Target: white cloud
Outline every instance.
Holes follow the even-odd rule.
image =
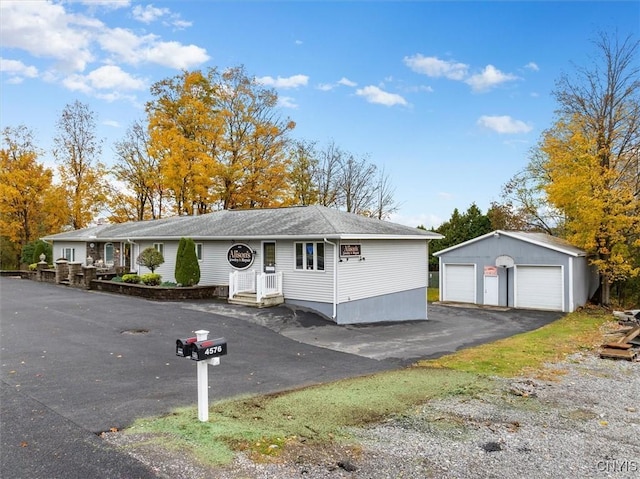
[[[3,47],[24,51],[35,57],[56,61],[51,69],[46,69],[48,78],[65,78],[71,74],[85,71],[88,65],[98,60],[114,63],[123,61],[130,64],[153,63],[175,69],[186,69],[202,64],[210,59],[205,49],[194,45],[186,45],[173,41],[162,41],[156,34],[138,35],[129,30],[121,28],[109,28],[97,18],[65,10],[66,3],[20,1],[4,1],[0,2],[0,11]],[[151,21],[161,15],[166,16],[174,25],[185,26],[190,25],[166,9],[156,9],[151,5],[146,7],[136,6],[134,10],[141,21]],[[125,6],[130,2],[107,1],[103,2],[88,2],[88,12],[94,11],[96,6],[111,8]],[[68,79],[66,84],[74,84],[74,79]]]
[[[282,96],[284,97],[278,97],[278,105],[283,108],[297,109],[298,108],[298,104],[296,103],[294,98],[290,97]]]
[[[516,120],[509,116],[505,115],[503,116],[481,116],[477,121],[478,125],[489,129],[501,134],[510,134],[527,133],[533,129],[531,126],[520,120]]]
[[[538,65],[534,62],[530,62],[523,68],[534,71],[539,71],[539,69]]]
[[[128,30],[120,28],[116,28],[99,35],[98,41],[103,49],[111,54],[116,59],[134,65],[147,62],[177,69],[187,69],[202,64],[210,59],[205,49],[192,45],[183,45],[177,42],[166,42],[160,41],[158,36],[151,34],[143,36],[138,36]]]
[[[294,44],[295,43],[297,45],[302,45],[303,43],[303,41],[299,40],[295,40]]]
[[[134,19],[143,23],[148,24],[153,22],[166,15],[170,15],[170,10],[167,8],[159,8],[155,7],[151,4],[145,6],[137,5],[133,8],[132,13]]]
[[[387,106],[402,105],[406,105],[408,104],[404,98],[397,94],[386,92],[376,86],[370,86],[372,85],[356,90],[356,95],[364,97],[368,102],[372,103],[381,104]]]
[[[318,84],[316,88],[322,91],[329,91],[333,90],[336,86],[335,84],[329,84],[323,83],[325,84]]]
[[[79,15],[67,13],[62,4],[47,2],[21,2],[1,1],[0,6],[0,16],[2,20],[2,29],[3,47],[24,50],[36,57],[52,58],[58,61],[59,68],[68,71],[82,71],[89,62],[93,61],[94,57],[90,50],[91,31],[102,26],[100,21]]]
[[[142,90],[146,88],[146,84],[144,80],[135,77],[123,71],[120,67],[113,65],[106,65],[90,72],[86,77],[93,88],[98,89],[138,90]]]
[[[120,128],[120,126],[121,126],[119,122],[115,120],[106,120],[102,122],[104,125],[116,128]]]
[[[481,73],[470,76],[465,82],[466,83],[471,86],[474,91],[479,92],[486,91],[505,82],[516,80],[519,78],[513,75],[504,73],[497,69],[492,65],[487,65]]]
[[[446,200],[448,201],[453,199],[454,198],[454,194],[447,192],[438,192],[437,195],[440,199]]]
[[[11,77],[13,83],[16,83],[17,78],[20,82],[23,77],[34,78],[38,76],[38,72],[37,68],[33,66],[29,66],[25,65],[22,61],[16,60],[7,59],[0,57],[0,72],[4,72],[8,73]]]
[[[256,81],[266,86],[270,86],[276,88],[286,89],[297,88],[301,86],[306,86],[310,77],[300,74],[287,77],[280,77],[274,78],[270,76],[267,76],[256,78]]]
[[[184,29],[193,25],[193,22],[187,21],[180,18],[173,18],[170,23],[170,24],[178,29]]]
[[[350,87],[354,87],[357,86],[357,83],[350,80],[345,77],[342,77],[338,82],[338,84]]]
[[[469,66],[463,63],[442,60],[436,57],[426,57],[421,54],[417,54],[412,56],[408,56],[404,58],[404,63],[415,72],[427,75],[427,76],[436,78],[441,77],[447,78],[453,80],[462,80],[466,77]]]
[[[132,13],[133,18],[136,20],[146,24],[150,24],[163,18],[163,24],[175,27],[179,29],[183,29],[191,26],[193,22],[186,21],[181,18],[179,14],[174,13],[168,8],[162,8],[154,7],[152,3],[145,6],[137,5],[133,8]]]
[[[123,71],[120,67],[112,65],[107,65],[94,70],[87,75],[75,74],[67,76],[62,82],[65,87],[73,91],[79,91],[88,95],[92,95],[110,101],[126,98],[133,99],[122,94],[123,91],[142,90],[146,88],[146,82]]]
[[[170,42],[159,42],[141,52],[143,58],[147,61],[161,65],[177,69],[188,69],[192,67],[203,63],[211,59],[207,54],[205,49],[192,44],[190,45],[183,45],[178,42],[172,41]]]

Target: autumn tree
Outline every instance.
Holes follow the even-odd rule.
[[[599,55],[592,68],[578,68],[576,78],[564,76],[560,79],[554,93],[559,106],[558,113],[559,118],[554,127],[544,133],[540,149],[545,158],[544,167],[550,178],[544,189],[551,204],[564,213],[566,224],[566,236],[573,244],[586,250],[600,273],[600,303],[609,305],[611,284],[637,276],[640,272],[640,191],[638,186],[640,171],[640,67],[637,59],[639,43],[628,38],[621,42],[602,32],[594,43]]]
[[[221,73],[212,68],[205,73],[200,71],[188,72],[154,84],[150,90],[155,99],[147,104],[150,135],[150,154],[160,159],[161,170],[165,186],[171,193],[178,214],[191,214],[196,207],[200,214],[216,208],[242,208],[280,206],[290,203],[287,154],[288,134],[295,126],[294,122],[280,118],[277,108],[277,94],[259,84],[254,78],[250,78],[243,67],[235,67]]]
[[[207,213],[217,200],[213,190],[221,171],[218,160],[220,143],[224,126],[224,120],[216,103],[217,71],[213,68],[205,75],[201,71],[185,72],[174,77],[157,82],[150,88],[154,99],[145,105],[149,121],[149,142],[148,155],[158,159],[164,185],[171,197],[178,215],[192,214],[195,208],[201,213]]]
[[[164,190],[159,161],[149,150],[150,139],[147,129],[140,121],[136,121],[128,129],[124,138],[114,144],[116,158],[111,172],[114,177],[124,188],[115,187],[110,195],[109,208],[112,214],[110,220],[115,222],[155,219],[163,217],[163,208]]]
[[[518,231],[531,229],[531,225],[527,224],[527,216],[519,214],[510,202],[501,203],[494,201],[491,203],[486,215],[489,220],[490,224],[492,230],[509,230]]]
[[[75,229],[86,227],[102,210],[105,205],[106,197],[105,185],[106,181],[106,168],[99,160],[101,152],[101,142],[96,135],[96,115],[87,105],[76,101],[65,107],[57,124],[57,135],[54,139],[55,146],[53,153],[58,163],[58,173],[68,201],[69,217],[68,224]]]
[[[542,232],[557,236],[564,236],[564,214],[550,203],[546,194],[545,187],[549,182],[550,178],[546,167],[545,159],[539,148],[535,148],[530,151],[531,156],[528,164],[522,170],[518,172],[504,185],[502,193],[502,203],[500,203],[500,210],[493,210],[493,219],[500,225],[500,221],[496,215],[500,212],[503,221],[514,220],[517,229]]]
[[[64,195],[60,194],[52,183],[53,172],[37,161],[42,152],[35,145],[32,131],[23,125],[17,127],[6,127],[2,133],[3,147],[0,151],[0,237],[3,237],[3,249],[9,249],[19,256],[19,251],[27,244],[46,234],[59,231],[64,223],[65,208],[63,203]]]
[[[287,147],[289,142],[288,133],[295,128],[295,122],[280,117],[276,108],[278,97],[274,90],[265,88],[247,74],[243,66],[227,69],[219,78],[219,83],[215,89],[217,106],[224,121],[223,137],[218,159],[220,166],[219,196],[223,209],[282,206],[288,204],[291,200],[287,193],[289,189]]]
[[[319,162],[314,142],[298,140],[291,143],[289,153],[289,160],[290,170],[289,174],[290,194],[293,204],[305,206],[318,203],[319,195],[319,186],[316,181],[319,171]]]

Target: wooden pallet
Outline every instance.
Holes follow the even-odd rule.
[[[634,361],[637,357],[638,352],[632,349],[625,350],[610,348],[604,348],[600,353],[600,358],[617,359],[625,359],[630,361]]]
[[[635,340],[636,337],[640,336],[640,327],[635,327],[628,331],[624,332],[628,333],[619,340],[615,342],[607,343],[602,345],[603,348],[600,354],[600,358],[621,359],[625,359],[631,361],[635,360],[638,355],[638,350],[633,349],[635,345],[628,342]]]

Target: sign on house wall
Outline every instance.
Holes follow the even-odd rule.
[[[234,245],[228,250],[227,257],[228,262],[231,266],[237,269],[244,269],[249,268],[252,264],[254,260],[254,254],[252,249],[246,244],[239,243]]]
[[[361,257],[361,244],[344,244],[340,243],[340,257]]]

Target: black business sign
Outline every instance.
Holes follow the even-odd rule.
[[[254,258],[254,254],[252,249],[245,244],[238,243],[240,244],[235,244],[228,250],[227,257],[229,264],[233,267],[239,269],[245,269],[251,266],[253,262]]]
[[[340,257],[361,257],[361,244],[340,244]]]

